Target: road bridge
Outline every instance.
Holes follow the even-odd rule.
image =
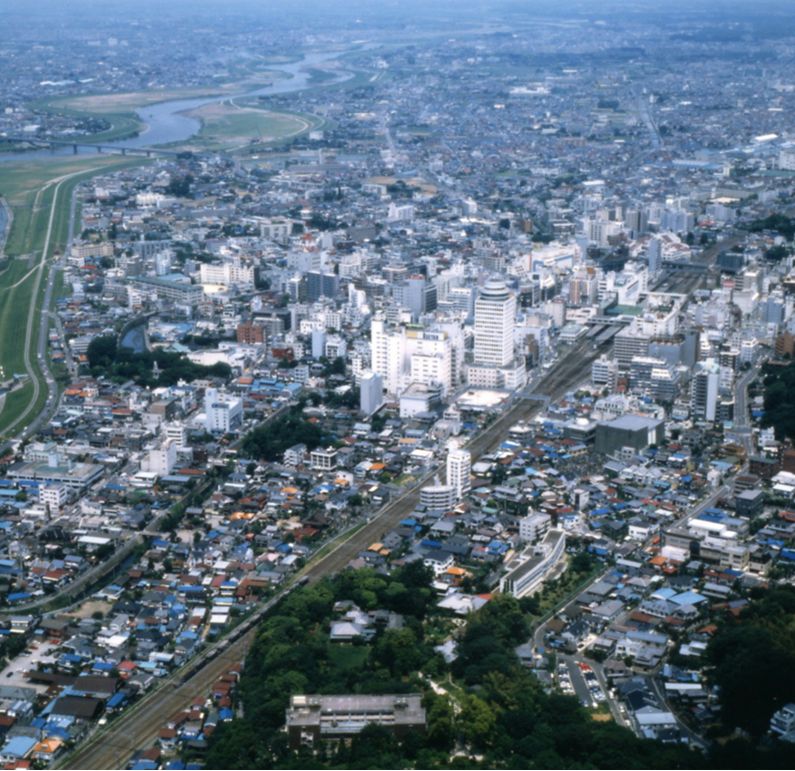
[[[117,144],[108,144],[85,142],[76,142],[72,140],[46,139],[41,139],[33,137],[7,135],[0,137],[0,142],[26,143],[38,147],[49,147],[52,151],[59,147],[72,147],[75,155],[79,153],[80,148],[96,149],[97,153],[119,154],[123,156],[138,156],[150,158],[156,155],[162,156],[175,157],[184,155],[186,151],[160,149],[149,147],[130,147]],[[192,157],[203,158],[224,156],[220,153],[191,153]]]

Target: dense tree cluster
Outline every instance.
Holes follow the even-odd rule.
[[[706,655],[711,668],[710,673],[713,683],[719,687],[722,723],[729,730],[739,727],[758,738],[768,730],[772,714],[786,704],[795,701],[795,589],[789,585],[767,590],[758,601],[750,603],[742,612],[739,621],[727,620],[710,642]]]
[[[752,221],[746,228],[751,232],[759,232],[767,230],[777,232],[784,237],[788,241],[792,241],[795,234],[795,220],[792,219],[781,213],[774,213],[765,218]]]
[[[458,658],[451,671],[434,650],[431,631],[440,617],[428,572],[421,564],[414,563],[386,577],[371,570],[345,571],[310,588],[294,591],[263,622],[248,657],[238,692],[244,717],[219,726],[213,735],[206,765],[215,768],[601,768],[709,768],[709,760],[683,746],[638,739],[629,731],[611,722],[596,722],[574,697],[547,694],[514,654],[514,647],[529,638],[527,618],[514,598],[495,596],[483,609],[469,617],[458,646]],[[427,734],[410,733],[399,742],[382,726],[370,726],[349,742],[321,743],[311,750],[290,751],[283,727],[290,694],[395,693],[422,691],[427,715]],[[362,610],[385,609],[404,615],[403,629],[381,630],[369,644],[339,646],[329,642],[328,632],[336,600],[353,600]],[[436,693],[418,673],[432,674],[452,690],[448,693]],[[452,757],[461,748],[468,748],[470,757]],[[449,684],[451,674],[460,685]]]
[[[231,376],[231,369],[228,364],[221,362],[208,366],[201,365],[190,361],[185,354],[166,351],[162,349],[137,353],[133,349],[118,345],[116,336],[101,336],[92,340],[88,347],[87,356],[91,375],[95,377],[103,376],[119,384],[132,380],[138,385],[151,387],[176,385],[180,380],[191,382],[197,379],[214,377],[228,380]],[[152,371],[156,362],[160,371],[159,376],[155,378]]]
[[[242,450],[246,456],[269,461],[281,460],[285,450],[297,444],[305,444],[310,451],[318,447],[323,442],[323,431],[319,426],[306,420],[300,410],[294,410],[289,413],[278,417],[254,429],[246,435],[242,444]]]
[[[768,364],[763,366],[765,392],[764,397],[764,414],[761,421],[763,427],[774,427],[777,440],[781,440],[785,438],[795,439],[795,361],[785,366]]]

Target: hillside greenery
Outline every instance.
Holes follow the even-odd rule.
[[[495,595],[483,609],[471,615],[458,639],[458,657],[450,668],[433,647],[458,628],[446,612],[437,609],[429,571],[416,561],[386,577],[370,569],[346,570],[311,587],[296,590],[274,609],[257,631],[236,696],[244,716],[220,725],[213,734],[205,765],[215,768],[660,768],[706,768],[707,759],[683,746],[639,739],[614,723],[596,721],[576,698],[546,693],[536,678],[518,661],[513,648],[529,638],[528,618],[514,598]],[[285,712],[292,694],[404,693],[421,691],[427,714],[427,734],[409,732],[401,743],[381,726],[370,726],[349,742],[319,743],[311,750],[290,751],[284,730]],[[369,644],[342,646],[328,641],[335,601],[352,600],[363,610],[386,609],[403,615],[403,629],[381,629]],[[430,674],[447,692],[434,692],[426,678]]]
[[[768,363],[764,365],[762,370],[765,389],[764,394],[764,414],[761,421],[763,427],[771,427],[775,429],[776,438],[780,440],[787,438],[795,439],[795,361],[785,365],[775,365]]]
[[[781,586],[763,592],[743,609],[738,621],[732,617],[724,621],[711,641],[706,652],[711,680],[718,687],[722,721],[726,730],[741,729],[758,739],[768,730],[772,714],[789,702],[795,702],[795,587]]]

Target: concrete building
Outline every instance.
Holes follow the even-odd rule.
[[[320,448],[313,450],[310,455],[310,463],[312,468],[321,471],[330,471],[336,469],[337,461],[337,451],[332,446],[324,449]]]
[[[265,330],[263,326],[251,323],[246,323],[237,325],[237,342],[245,344],[262,344],[265,340]]]
[[[475,305],[474,335],[475,339],[473,362],[467,369],[468,382],[472,385],[488,388],[506,388],[512,390],[519,388],[526,382],[526,373],[523,356],[516,357],[514,351],[516,319],[516,299],[502,280],[490,279],[483,287]]]
[[[551,517],[547,514],[536,513],[528,515],[519,521],[519,532],[520,540],[526,543],[534,544],[545,536],[552,526]]]
[[[479,364],[488,364],[498,367],[504,367],[512,362],[514,355],[514,330],[516,313],[516,300],[502,280],[490,280],[484,286],[475,304],[475,336],[474,361]]]
[[[335,297],[339,290],[339,276],[332,273],[325,273],[321,271],[311,271],[306,274],[306,286],[307,298],[309,302],[316,302],[322,297]]]
[[[420,694],[400,695],[356,695],[346,696],[314,695],[292,695],[286,715],[286,728],[291,749],[299,749],[302,745],[311,747],[322,737],[330,739],[346,739],[355,736],[367,725],[375,724],[384,726],[400,739],[410,730],[424,734],[426,730],[426,713],[421,704],[422,698]]]
[[[166,476],[171,473],[177,462],[177,445],[172,441],[168,439],[160,447],[152,449],[142,465],[142,470],[157,474],[159,476]]]
[[[464,336],[453,334],[455,330],[428,328],[417,325],[409,325],[396,328],[388,328],[384,316],[380,314],[371,321],[371,343],[372,369],[383,377],[384,387],[389,394],[399,394],[410,382],[428,386],[441,384],[444,398],[453,392],[459,381],[460,363],[463,359]]]
[[[130,280],[137,286],[154,291],[158,298],[180,305],[193,306],[203,301],[205,295],[202,286],[198,284],[192,284],[166,278],[160,278],[140,276]]]
[[[360,406],[361,412],[368,416],[376,412],[383,403],[383,380],[380,374],[369,370],[362,373],[360,383]]]
[[[436,484],[423,486],[420,490],[420,505],[429,510],[438,511],[449,511],[454,507],[458,500],[456,488],[450,484],[443,485],[439,484],[438,479]]]
[[[547,575],[563,554],[565,547],[565,534],[562,530],[550,529],[541,542],[529,547],[520,555],[513,559],[508,565],[509,572],[500,579],[500,593],[509,594],[520,598],[531,594],[537,590]]]
[[[326,330],[322,328],[313,328],[311,332],[311,346],[312,356],[316,361],[325,355],[326,335]]]
[[[446,464],[447,476],[447,483],[455,488],[457,499],[461,500],[464,496],[468,494],[471,488],[471,456],[468,451],[461,449],[448,451]]]
[[[225,262],[222,264],[212,264],[202,263],[200,267],[200,280],[202,284],[229,286],[240,284],[254,284],[254,268],[251,266],[243,266],[237,261],[234,262]]]
[[[694,420],[703,420],[711,422],[716,420],[717,408],[720,385],[720,367],[716,362],[710,360],[703,362],[698,362],[696,370],[693,374],[691,385],[691,414]]]
[[[205,425],[208,432],[215,433],[226,433],[241,425],[243,418],[243,403],[241,398],[224,395],[220,395],[217,389],[211,388],[205,390]]]
[[[595,452],[603,454],[611,454],[625,447],[630,447],[638,452],[653,444],[659,444],[664,437],[664,421],[632,415],[625,415],[607,423],[602,423],[597,427],[595,439]]]
[[[51,515],[57,512],[68,502],[69,496],[69,491],[65,484],[52,483],[40,487],[39,492],[39,500],[42,505],[49,508]]]

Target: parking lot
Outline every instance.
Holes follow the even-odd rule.
[[[29,670],[36,670],[39,663],[53,666],[58,659],[53,653],[58,646],[49,642],[39,643],[33,642],[27,650],[12,660],[9,665],[0,675],[0,684],[11,686],[32,688],[42,693],[47,690],[45,685],[33,685],[22,675]]]
[[[595,674],[588,664],[580,663],[565,657],[560,657],[557,671],[558,681],[564,694],[576,696],[585,707],[594,708],[607,700]]]

